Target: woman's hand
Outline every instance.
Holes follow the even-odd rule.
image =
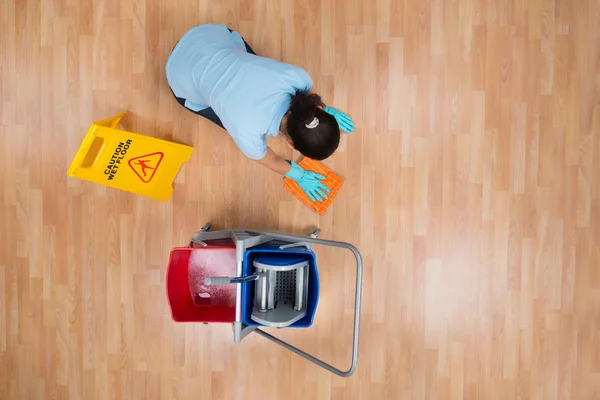
[[[325,177],[311,171],[306,171],[293,161],[287,161],[280,157],[267,147],[267,151],[264,158],[256,161],[270,169],[283,175],[297,182],[300,187],[312,201],[322,201],[328,198],[327,194],[331,190],[321,182]]]
[[[354,130],[354,124],[352,120],[349,116],[342,112],[335,109],[326,106],[323,110],[333,116],[340,127],[340,129],[350,135]]]
[[[299,165],[292,161],[290,161],[291,167],[289,171],[284,175],[287,177],[297,182],[299,186],[313,202],[326,200],[328,197],[327,193],[331,190],[320,181],[325,180],[324,176],[311,171],[307,171],[301,168]]]

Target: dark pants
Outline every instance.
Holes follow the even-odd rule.
[[[178,97],[172,92],[178,103],[182,106],[193,113],[201,116],[211,121],[219,126],[224,129],[225,129],[220,119],[211,107],[209,107],[199,111],[194,111],[186,107],[185,107],[185,103],[186,99]],[[256,55],[254,51],[243,38],[244,42],[247,52]]]

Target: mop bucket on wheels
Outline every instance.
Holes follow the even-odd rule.
[[[175,322],[232,323],[234,342],[239,342],[248,334],[254,332],[284,347],[339,376],[350,377],[357,367],[362,279],[362,259],[357,249],[348,243],[317,239],[318,231],[307,237],[271,232],[258,232],[242,230],[231,230],[210,232],[208,223],[202,230],[194,235],[188,247],[172,249],[167,274],[167,294],[173,318]],[[319,296],[319,276],[314,248],[314,244],[343,248],[351,251],[355,255],[357,272],[356,278],[352,357],[350,368],[343,371],[263,331],[260,327],[295,328],[306,328],[312,325],[317,308]]]

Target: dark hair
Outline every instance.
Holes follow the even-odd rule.
[[[286,132],[292,141],[295,148],[297,150],[305,156],[317,160],[324,160],[336,151],[340,141],[340,131],[339,126],[334,117],[318,107],[324,105],[320,98],[317,94],[304,92],[300,92],[293,96],[290,108],[291,113],[288,117],[286,123]],[[314,128],[309,128],[306,126],[312,122],[316,116],[320,123]]]

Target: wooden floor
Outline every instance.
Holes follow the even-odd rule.
[[[0,2],[0,234],[0,399],[460,399],[600,399],[600,3],[596,0],[376,0],[372,1],[268,0],[136,0],[10,0]],[[217,228],[263,228],[306,234],[319,225],[323,238],[352,242],[361,250],[366,261],[359,366],[351,379],[340,379],[254,334],[234,345],[230,326],[172,323],[165,293],[165,274],[170,248],[182,245],[208,220]],[[347,180],[327,215],[321,218],[283,190],[281,178],[244,158],[227,134],[177,105],[166,84],[164,66],[170,50],[187,29],[208,22],[225,24],[241,33],[258,53],[301,66],[310,72],[324,101],[350,113],[358,128],[326,164]],[[128,130],[193,145],[195,153],[178,178],[172,200],[166,204],[67,177],[66,171],[90,122],[129,110],[123,126]],[[306,330],[280,330],[275,333],[341,367],[348,366],[351,337],[354,274],[350,256],[338,251],[319,251],[322,293],[314,327]],[[280,140],[270,143],[279,154],[293,156]]]

